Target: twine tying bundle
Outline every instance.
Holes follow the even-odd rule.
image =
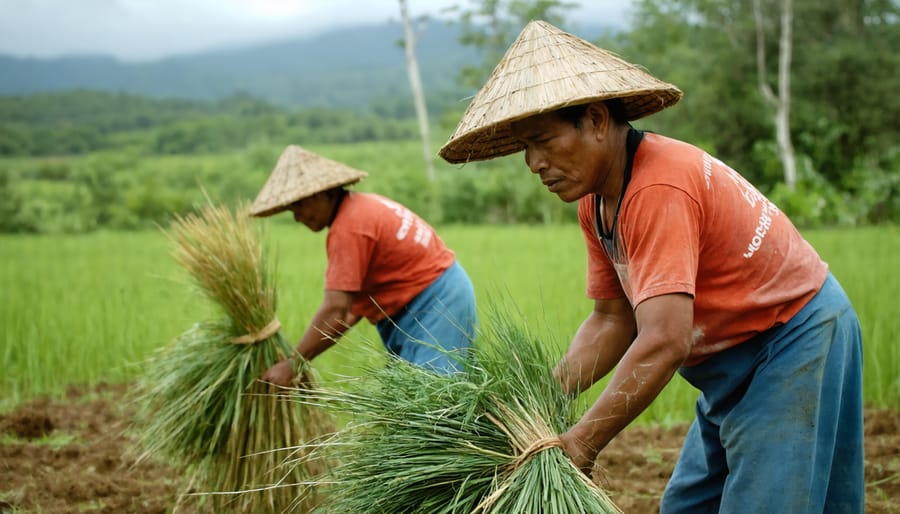
[[[562,443],[559,437],[553,433],[549,426],[537,419],[523,416],[524,409],[516,400],[516,405],[522,410],[518,413],[502,404],[497,404],[498,410],[504,414],[503,422],[489,412],[485,413],[486,417],[505,433],[509,438],[517,452],[510,466],[511,471],[515,471],[537,453],[552,448],[562,448]]]
[[[486,417],[505,433],[513,444],[514,450],[519,450],[509,466],[508,476],[512,476],[515,472],[537,454],[545,450],[556,447],[562,448],[562,443],[559,437],[551,432],[549,427],[533,418],[529,419],[513,411],[501,403],[497,403],[498,410],[504,414],[505,422],[501,421],[489,412],[485,413]],[[474,509],[473,513],[481,513],[489,511],[493,506],[513,483],[507,478],[489,495],[484,498]],[[516,401],[517,407],[522,406]]]
[[[518,455],[512,466],[514,470],[517,469],[525,462],[534,455],[547,449],[554,448],[562,448],[562,442],[558,436],[549,436],[538,439],[533,442]]]
[[[231,339],[231,343],[236,344],[253,344],[269,338],[275,335],[282,327],[280,322],[276,317],[272,321],[260,330],[254,333],[250,333],[237,337]]]

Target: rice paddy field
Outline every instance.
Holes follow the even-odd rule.
[[[130,504],[115,503],[101,494],[122,487],[114,480],[63,480],[50,469],[65,470],[63,462],[73,461],[70,475],[82,472],[117,474],[120,450],[129,443],[111,437],[127,423],[127,409],[121,403],[150,353],[210,314],[170,255],[170,246],[160,231],[139,232],[103,232],[74,236],[0,236],[0,316],[2,340],[0,347],[0,475],[0,512],[164,512],[171,508],[176,477],[166,473],[164,466],[146,469],[127,494]],[[900,426],[900,317],[895,296],[900,287],[900,227],[805,231],[851,297],[862,323],[865,355],[864,393],[867,406],[867,435],[888,437],[882,449],[867,450],[867,458],[880,458],[867,466],[868,512],[897,512],[900,489],[900,458],[896,451]],[[535,333],[560,354],[592,306],[584,295],[584,248],[576,225],[541,226],[445,226],[438,229],[473,279],[481,311],[497,303],[520,312]],[[691,420],[695,391],[677,377],[631,430],[618,440],[623,468],[616,468],[616,457],[607,462],[613,491],[620,487],[620,506],[627,512],[648,512],[658,495],[677,454],[685,422]],[[321,299],[324,265],[324,233],[314,235],[304,228],[278,220],[270,224],[266,239],[277,264],[278,312],[285,336],[296,342]],[[325,381],[358,374],[362,366],[384,358],[375,329],[363,323],[313,363]],[[54,492],[67,499],[62,508],[26,499]],[[17,476],[58,477],[51,483],[14,482]],[[582,395],[582,402],[591,402],[603,383]],[[614,481],[634,474],[634,486],[622,486]],[[92,436],[106,442],[94,445]]]

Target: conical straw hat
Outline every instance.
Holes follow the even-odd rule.
[[[511,137],[510,122],[564,107],[615,98],[622,98],[628,119],[633,120],[655,113],[678,102],[683,94],[677,87],[657,79],[638,67],[605,50],[599,48],[544,21],[532,21],[526,26],[498,64],[485,84],[470,103],[455,132],[439,153],[447,162],[454,163],[488,159],[514,153],[523,149],[523,145]]]
[[[366,177],[367,173],[321,156],[296,145],[289,145],[282,153],[273,171],[248,211],[251,216],[264,217],[273,215],[285,210],[294,202],[333,188],[354,183]]]

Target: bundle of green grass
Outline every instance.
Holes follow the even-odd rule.
[[[330,434],[335,429],[332,417],[316,404],[291,401],[283,391],[258,379],[263,371],[291,353],[291,347],[282,336],[276,314],[276,291],[266,256],[261,229],[252,227],[245,206],[239,206],[233,216],[228,207],[208,205],[198,213],[176,218],[165,234],[172,243],[174,259],[188,271],[193,283],[221,314],[218,318],[197,323],[148,360],[138,387],[138,442],[145,455],[159,457],[186,471],[190,475],[189,491],[196,492],[213,511],[256,512],[310,511],[321,501],[322,491],[312,481],[329,467],[326,461],[316,458],[303,458],[303,465],[285,465],[287,458],[297,458],[276,450],[296,446]],[[314,370],[297,356],[299,377],[309,390],[314,388],[317,380]]]
[[[353,387],[321,388],[314,393],[318,400],[351,420],[336,434],[304,458],[324,453],[340,463],[320,480],[331,484],[329,498],[320,511],[333,513],[530,514],[620,513],[608,495],[572,464],[560,446],[558,435],[570,425],[577,409],[573,398],[565,394],[552,374],[553,361],[546,348],[512,317],[496,314],[471,353],[464,372],[449,376],[436,374],[398,360],[381,369],[369,369]]]

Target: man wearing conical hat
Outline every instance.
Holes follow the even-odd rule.
[[[297,346],[297,352],[308,361],[334,345],[345,332],[364,317],[374,324],[386,348],[391,354],[417,365],[443,373],[458,371],[474,336],[477,318],[474,292],[471,281],[451,250],[425,221],[403,205],[378,194],[350,191],[344,187],[363,179],[368,174],[291,144],[283,152],[275,168],[250,209],[250,215],[264,217],[290,210],[295,220],[315,232],[328,228],[326,241],[327,265],[323,300]],[[290,385],[294,377],[294,364],[288,359],[276,364],[263,374],[262,379],[280,385]]]
[[[635,130],[629,122],[676,104],[682,92],[622,59],[544,22],[532,22],[523,30],[469,106],[453,136],[439,153],[454,164],[524,151],[525,163],[550,191],[566,202],[578,202],[580,223],[587,250],[587,294],[594,304],[555,371],[566,391],[578,394],[612,371],[609,383],[581,419],[559,438],[576,466],[589,472],[600,451],[654,400],[676,372],[701,391],[693,422],[661,503],[661,513],[859,513],[863,511],[863,455],[860,326],[849,300],[818,254],[774,204],[729,166],[696,147],[661,135]]]

